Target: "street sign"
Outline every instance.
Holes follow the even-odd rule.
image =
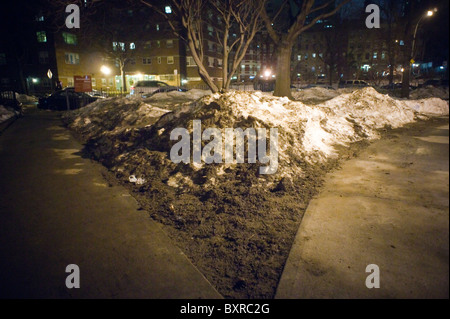
[[[410,61],[411,64],[414,64],[415,62],[414,58],[413,60],[412,58]]]
[[[75,92],[91,92],[92,90],[92,83],[91,76],[85,75],[87,76],[74,76],[74,82]]]

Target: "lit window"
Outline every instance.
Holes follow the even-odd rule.
[[[165,13],[167,14],[171,14],[172,13],[172,9],[171,6],[165,6]]]
[[[316,58],[316,53],[312,53],[312,58]]]
[[[373,58],[376,59],[377,59],[378,55],[377,52],[374,52],[373,54]]]
[[[385,59],[386,55],[386,54],[383,50],[381,57],[383,59]]]
[[[173,40],[167,40],[166,43],[167,48],[172,48],[173,46]]]
[[[301,61],[301,57],[303,56],[299,55],[297,57],[298,62],[299,61]]]
[[[65,53],[65,63],[68,64],[79,64],[79,55],[76,53]]]
[[[45,31],[39,31],[36,33],[37,37],[37,41],[41,43],[47,42],[46,33]]]
[[[404,41],[402,40],[401,39],[399,45],[403,46],[404,45]]]
[[[160,48],[161,47],[161,43],[158,39],[157,43],[157,47]]]
[[[195,62],[194,58],[192,56],[188,56],[186,60],[186,65],[189,67],[195,67],[198,65]]]
[[[136,44],[132,42],[131,44],[130,42],[130,49],[133,50],[136,48],[135,45]]]
[[[156,30],[159,31],[160,30],[160,26],[158,23],[156,26]]]
[[[168,56],[167,59],[167,64],[174,64],[174,57],[172,56]]]
[[[65,32],[62,33],[62,34],[64,41],[66,44],[77,45],[77,36],[73,34]]]

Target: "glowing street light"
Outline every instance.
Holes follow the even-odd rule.
[[[267,78],[269,78],[272,74],[270,70],[266,70],[264,73],[264,76]]]
[[[111,73],[111,69],[108,67],[104,65],[100,68],[100,71],[105,75],[110,75]]]
[[[416,36],[418,28],[420,23],[424,17],[429,17],[433,16],[436,11],[437,13],[437,8],[432,9],[434,10],[428,10],[426,14],[427,15],[422,15],[422,16],[417,23],[415,29],[413,39],[411,55],[412,60],[414,60],[415,56],[414,51],[415,53],[415,48]]]

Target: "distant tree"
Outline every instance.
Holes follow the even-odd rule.
[[[343,73],[343,69],[345,68],[346,60],[347,48],[347,44],[345,40],[348,36],[348,31],[346,26],[336,15],[330,22],[332,26],[331,28],[326,28],[323,30],[324,40],[324,49],[321,56],[319,57],[327,68],[329,85],[332,86],[334,79],[335,81],[334,75]]]
[[[322,2],[314,0],[285,0],[280,4],[276,10],[269,10],[269,6],[266,6],[266,10],[262,10],[262,17],[269,34],[277,46],[277,53],[276,80],[274,96],[285,96],[292,98],[290,89],[291,59],[292,49],[300,34],[314,26],[318,20],[322,20],[332,16],[338,12],[341,8],[352,0],[344,0],[337,4],[335,0]],[[283,11],[290,13],[290,19],[284,19],[280,23],[279,18]],[[273,2],[271,8],[273,9],[275,2]]]
[[[258,0],[171,0],[173,10],[170,15],[163,11],[162,8],[153,1],[140,0],[140,2],[152,8],[166,18],[167,21],[174,33],[186,42],[194,60],[198,67],[199,75],[213,92],[223,91],[228,89],[232,78],[238,69],[253,39],[261,27],[260,15],[263,10],[265,1]],[[216,38],[222,49],[223,62],[222,73],[223,80],[221,87],[218,87],[209,73],[205,63],[205,25],[209,20],[214,19],[213,25],[221,24],[215,31]],[[206,15],[207,9],[213,10],[212,18]],[[216,18],[220,16],[220,23]],[[175,16],[177,20],[172,17]]]
[[[389,59],[391,64],[390,81],[392,81],[393,72],[393,68],[395,61],[397,47],[391,35],[396,34],[400,37],[404,44],[400,48],[400,56],[403,68],[402,77],[402,87],[401,96],[405,98],[409,98],[409,89],[411,73],[411,62],[415,57],[417,49],[415,38],[418,28],[426,16],[428,10],[433,10],[432,1],[410,0],[385,0],[380,3],[381,10],[386,14],[388,23],[388,30],[387,35],[389,40],[388,44],[392,45],[389,49]]]

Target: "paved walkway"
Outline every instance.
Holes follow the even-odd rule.
[[[432,121],[415,129],[375,142],[358,157],[343,164],[343,168],[328,176],[323,190],[310,204],[303,219],[278,287],[276,298],[449,298],[449,129],[448,118],[438,121]],[[367,275],[366,266],[370,264],[378,265],[380,272],[380,288],[368,289],[365,284]]]
[[[28,114],[17,121],[0,136],[0,298],[222,298],[219,294],[171,241],[155,222],[150,221],[147,213],[139,210],[136,201],[121,187],[107,185],[97,164],[81,157],[79,152],[81,147],[62,126],[55,113],[28,109]],[[69,264],[77,264],[80,269],[80,289],[67,289],[64,282],[69,274],[64,271]]]

